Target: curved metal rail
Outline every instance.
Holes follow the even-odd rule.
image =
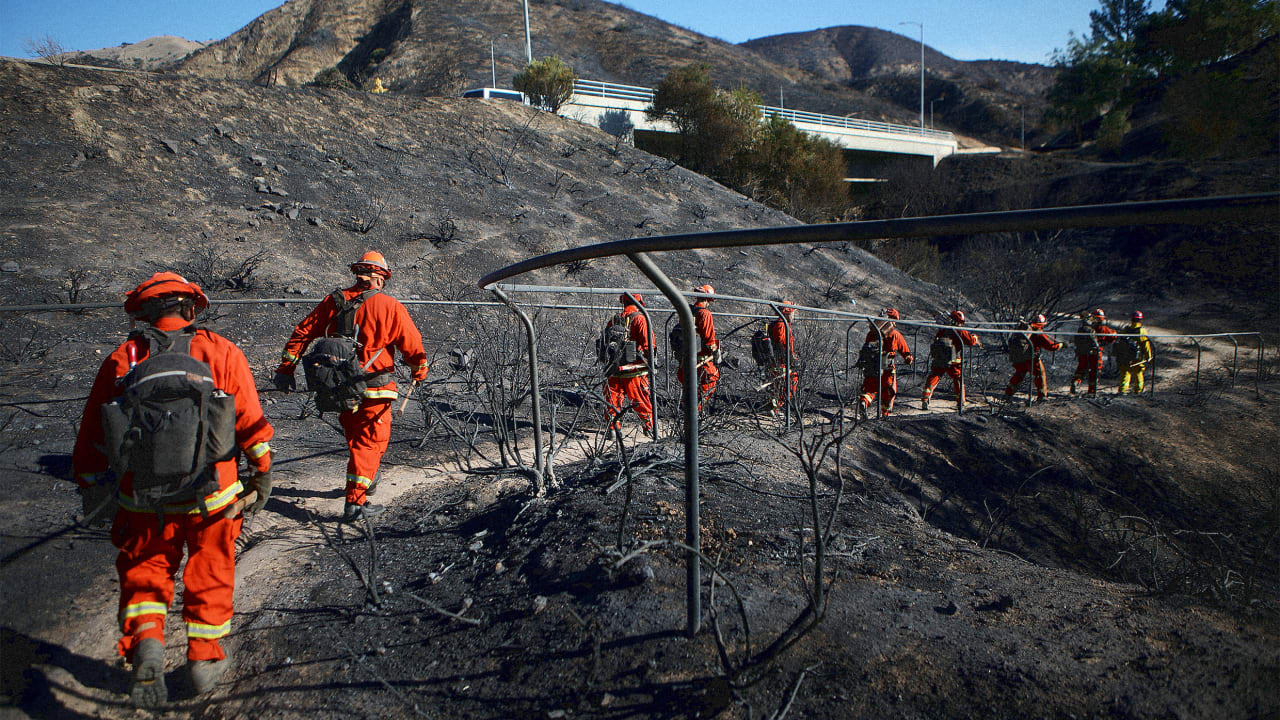
[[[692,311],[685,297],[644,252],[843,241],[879,238],[900,238],[1012,231],[1164,224],[1199,224],[1223,222],[1275,221],[1280,215],[1280,193],[1261,194],[1097,205],[770,228],[636,238],[572,248],[531,258],[489,273],[477,282],[485,290],[499,282],[527,272],[574,261],[626,255],[661,290],[679,315],[684,331],[686,367],[696,367]],[[686,542],[690,550],[686,552],[686,633],[695,635],[701,627],[698,509],[697,382],[689,382],[685,384]]]

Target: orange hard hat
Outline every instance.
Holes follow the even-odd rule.
[[[1132,315],[1130,319],[1142,321],[1144,317],[1142,312],[1139,310],[1135,310]]]
[[[950,313],[950,318],[956,323],[961,325],[965,323],[966,319],[964,313],[960,310],[955,310]]]
[[[364,253],[360,259],[350,265],[351,271],[355,274],[363,274],[371,270],[377,273],[389,278],[391,274],[387,263],[384,257],[380,252],[374,251],[369,251]]]
[[[1047,321],[1043,314],[1038,314],[1032,318],[1030,324],[1033,329],[1042,329]]]
[[[625,307],[634,305],[637,301],[642,306],[645,304],[642,296],[640,293],[624,293],[626,292],[620,294],[619,299],[620,304]]]
[[[190,297],[194,302],[197,314],[207,308],[210,301],[198,285],[189,281],[177,273],[165,271],[156,273],[127,294],[124,305],[125,311],[133,317],[145,312],[144,305],[150,301],[168,297]]]
[[[900,319],[900,315],[898,311],[894,308],[886,308],[883,312],[883,316],[891,319],[896,320]]]
[[[709,295],[714,295],[715,291],[713,286],[709,284],[706,284],[699,287],[695,288],[694,292],[702,293]]]
[[[1099,319],[1105,319],[1105,314],[1103,310],[1099,308],[1092,311],[1091,317]]]
[[[780,309],[784,313],[789,315],[794,314],[796,309],[793,302],[789,300],[784,300]]]

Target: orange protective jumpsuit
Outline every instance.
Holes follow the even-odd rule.
[[[627,324],[629,339],[635,343],[638,352],[642,359],[638,362],[618,366],[606,381],[605,390],[606,400],[611,409],[609,426],[616,430],[619,426],[616,418],[621,414],[624,400],[630,400],[635,406],[637,415],[641,418],[646,430],[652,429],[653,409],[650,393],[648,360],[651,356],[651,347],[648,323],[644,315],[633,305],[627,305],[621,314],[621,320]],[[620,318],[616,317],[609,322],[611,326]]]
[[[926,379],[924,385],[922,398],[926,401],[931,399],[934,389],[944,374],[953,380],[953,390],[959,403],[965,403],[962,369],[963,345],[974,346],[980,345],[978,338],[966,330],[957,328],[955,329],[939,330],[935,335],[935,340],[945,338],[951,342],[955,350],[955,358],[949,367],[932,369]]]
[[[358,359],[369,375],[385,373],[389,379],[385,384],[365,390],[361,404],[353,410],[340,413],[339,418],[349,450],[345,489],[346,503],[365,505],[367,490],[375,481],[381,460],[389,444],[392,402],[397,396],[397,387],[392,372],[394,368],[393,349],[399,352],[405,364],[411,368],[413,381],[424,380],[428,373],[427,359],[420,334],[403,304],[382,291],[369,297],[355,312],[354,321],[357,327]],[[277,373],[292,375],[308,344],[326,334],[337,315],[337,309],[331,297],[325,297],[295,328],[285,346]],[[359,285],[342,290],[345,299],[350,300],[367,289]]]
[[[896,366],[894,359],[901,357],[908,365],[914,361],[904,336],[895,328],[890,328],[883,336],[882,353],[887,359],[881,375],[877,378],[874,374],[864,377],[860,402],[864,409],[869,408],[876,399],[878,393],[882,395],[881,415],[886,418],[892,410],[897,393]],[[864,343],[879,342],[882,335],[873,326],[865,338]]]
[[[1063,347],[1063,343],[1056,342],[1042,332],[1034,332],[1030,336],[1034,354],[1032,360],[1014,364],[1014,373],[1005,389],[1005,397],[1012,397],[1021,383],[1027,372],[1031,370],[1036,392],[1036,400],[1043,400],[1046,396],[1046,372],[1041,357],[1041,351],[1057,351]]]
[[[699,340],[699,349],[696,356],[699,387],[698,394],[698,410],[702,411],[702,403],[711,396],[718,382],[719,372],[714,362],[715,352],[718,346],[714,325],[714,318],[704,300],[695,304],[693,311],[695,323],[695,333]],[[683,387],[685,380],[685,366],[681,364],[678,371],[678,378]],[[679,360],[684,361],[682,356]]]
[[[798,372],[796,368],[799,360],[795,353],[793,334],[788,332],[787,324],[781,319],[776,319],[768,327],[768,335],[773,345],[776,362],[768,367],[768,374],[774,388],[774,397],[771,402],[771,407],[776,410],[785,406],[789,398],[796,393],[798,386]],[[788,384],[782,380],[786,374],[786,356],[790,356],[791,373],[788,394]]]
[[[1078,332],[1084,332],[1091,329],[1095,334],[1098,346],[1096,353],[1077,354],[1077,366],[1071,382],[1073,392],[1082,380],[1088,377],[1088,393],[1096,394],[1097,380],[1103,364],[1102,353],[1102,347],[1112,343],[1116,340],[1116,332],[1108,326],[1101,323],[1095,326],[1082,325]]]
[[[195,502],[164,506],[162,525],[158,513],[138,510],[133,498],[133,474],[119,478],[119,509],[113,521],[110,538],[119,551],[116,562],[120,583],[119,618],[123,635],[117,650],[132,662],[133,649],[146,637],[163,641],[165,616],[174,596],[174,580],[186,551],[188,556],[183,576],[183,612],[188,637],[187,658],[192,661],[221,659],[226,656],[218,641],[230,633],[235,575],[235,544],[244,518],[224,518],[222,512],[244,488],[237,478],[237,459],[230,459],[214,465],[219,490],[203,498],[208,513],[203,515]],[[251,468],[261,473],[271,469],[270,442],[274,431],[263,415],[251,370],[242,352],[230,341],[210,331],[200,329],[191,340],[191,355],[210,366],[216,387],[234,396],[236,409],[235,440]],[[117,380],[129,372],[128,346],[133,344],[138,362],[147,357],[149,342],[131,339],[112,352],[100,367],[85,407],[73,453],[73,472],[81,487],[104,481],[109,473],[100,408],[119,395]],[[159,318],[154,327],[169,332],[185,327],[190,322],[176,317]]]

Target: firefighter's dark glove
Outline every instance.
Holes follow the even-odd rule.
[[[101,527],[110,522],[115,515],[118,508],[118,495],[116,486],[112,483],[101,483],[80,488],[84,525]]]
[[[296,379],[294,375],[277,372],[273,380],[275,387],[278,391],[287,393],[296,391]]]
[[[272,473],[269,469],[268,471],[254,474],[248,481],[247,489],[257,491],[257,498],[253,504],[245,508],[245,512],[251,515],[260,511],[264,507],[271,495],[273,486]]]

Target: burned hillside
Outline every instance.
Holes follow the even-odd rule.
[[[685,638],[685,491],[670,363],[663,361],[658,440],[644,436],[629,412],[620,437],[608,434],[592,342],[617,299],[524,293],[522,303],[601,305],[610,309],[536,311],[554,475],[542,496],[514,460],[531,452],[523,329],[504,306],[411,306],[431,356],[427,386],[397,410],[376,498],[389,509],[374,525],[341,524],[344,438],[332,413],[319,417],[307,395],[274,393],[270,377],[290,328],[321,294],[348,280],[347,263],[374,247],[392,261],[391,293],[402,299],[492,301],[474,286],[479,275],[533,254],[633,236],[792,224],[790,219],[590,128],[503,102],[411,98],[176,77],[0,65],[3,304],[119,302],[122,292],[160,267],[181,269],[210,289],[215,305],[201,320],[245,349],[275,431],[276,494],[240,537],[231,671],[213,693],[194,700],[184,678],[181,618],[168,613],[169,715],[180,717],[928,717],[1271,717],[1277,712],[1277,545],[1275,354],[1236,364],[1228,340],[1162,347],[1158,395],[1066,399],[1067,351],[1051,362],[1055,398],[1029,407],[1000,401],[1009,361],[996,338],[979,354],[967,412],[917,410],[922,371],[903,367],[900,407],[890,419],[862,422],[853,410],[858,378],[847,370],[846,333],[867,328],[799,316],[804,415],[790,427],[768,416],[768,383],[750,360],[751,306],[719,302],[727,367],[700,434],[703,632]],[[137,717],[128,700],[129,670],[114,661],[118,604],[108,531],[82,527],[68,459],[87,389],[101,360],[127,333],[128,320],[116,308],[5,313],[0,351],[0,456],[5,486],[1,703],[28,717]],[[958,299],[844,244],[677,253],[653,259],[684,287],[710,282],[723,294],[789,298],[824,308],[900,307],[904,318],[927,318]],[[521,278],[571,286],[650,287],[623,261],[594,261]],[[1173,331],[1202,320],[1170,301],[1160,320]]]

